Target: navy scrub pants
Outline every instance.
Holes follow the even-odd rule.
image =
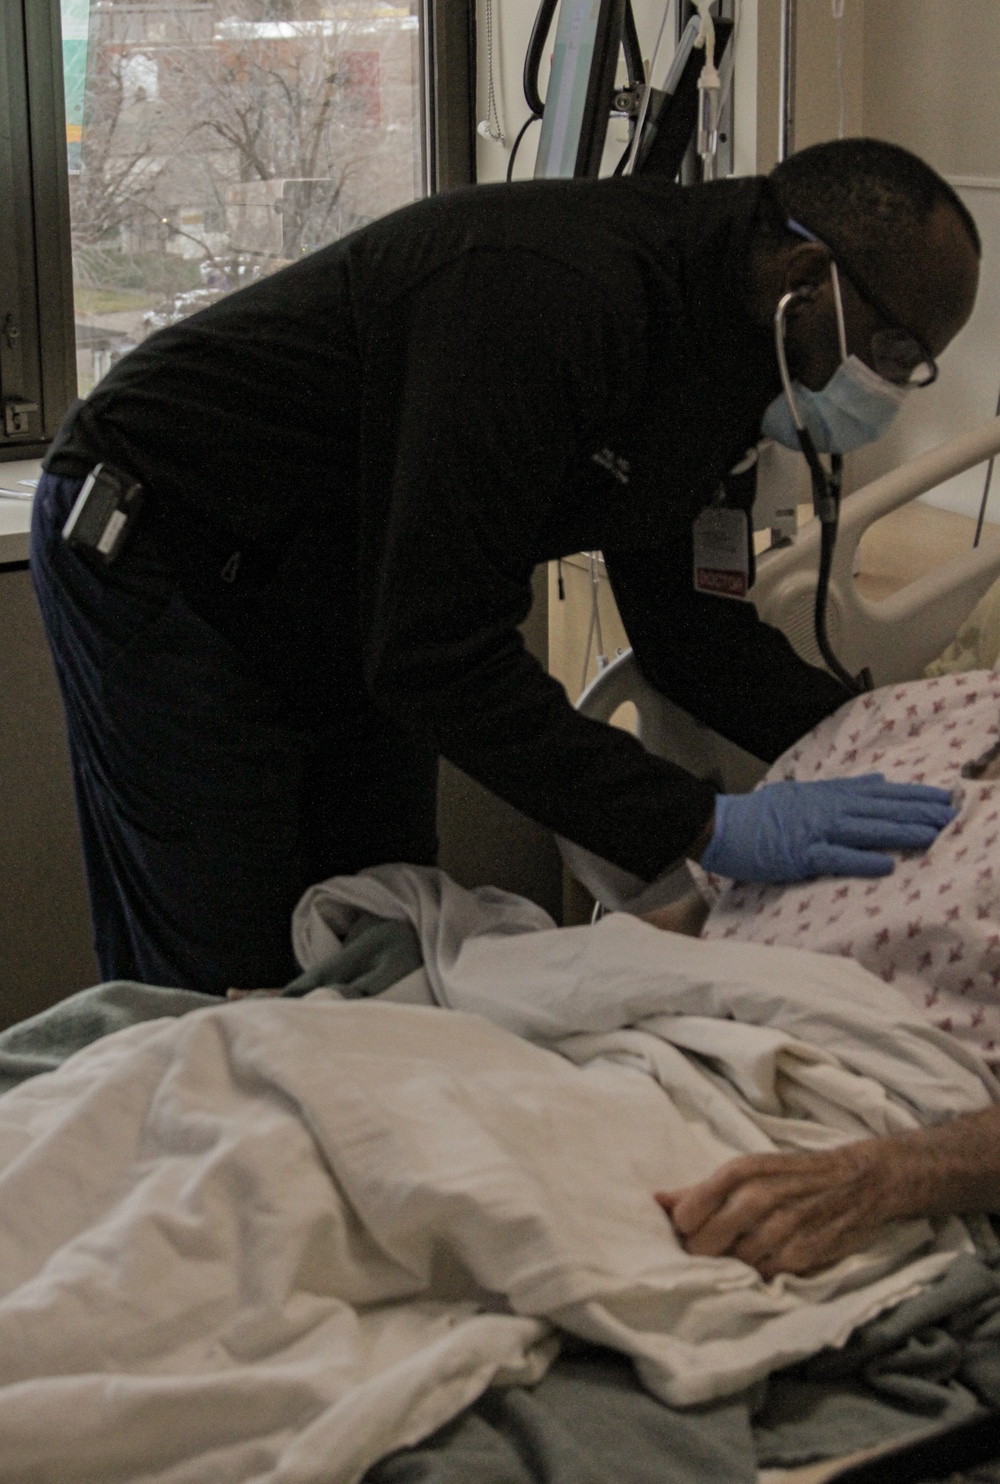
[[[37,488],[32,531],[32,573],[62,692],[98,958],[102,975],[220,993],[230,986],[282,986],[297,972],[290,944],[290,914],[301,892],[312,882],[391,860],[432,863],[435,855],[436,756],[422,741],[399,730],[349,687],[341,705],[297,706],[254,665],[252,654],[193,611],[140,514],[136,529],[112,567],[99,571],[61,540],[62,527],[83,481],[44,473]],[[292,588],[296,573],[275,578]]]

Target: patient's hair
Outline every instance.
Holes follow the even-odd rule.
[[[982,244],[973,218],[951,186],[919,157],[898,146],[868,137],[823,142],[794,154],[776,166],[769,178],[781,215],[780,230],[784,230],[784,219],[791,218],[811,230],[873,287],[885,282],[920,242],[921,232],[929,216],[940,203],[949,206],[960,219],[979,257]],[[778,223],[762,224],[770,237]]]

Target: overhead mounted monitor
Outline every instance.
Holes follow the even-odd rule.
[[[623,34],[625,0],[562,0],[557,24],[551,73],[547,90],[534,175],[540,177],[596,176],[599,172],[607,130],[616,67]]]

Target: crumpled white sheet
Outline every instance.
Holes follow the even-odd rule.
[[[847,1139],[917,1127],[1000,1101],[1000,1086],[980,1057],[928,1023],[906,1000],[852,962],[798,951],[704,942],[661,932],[629,915],[613,914],[592,927],[558,930],[537,906],[488,887],[467,893],[438,870],[389,866],[320,884],[305,894],[293,918],[293,941],[303,967],[327,956],[358,910],[412,923],[422,943],[429,996],[435,1003],[478,1013],[599,1073],[613,1066],[642,1071],[671,1095],[657,1118],[675,1129],[669,1185],[702,1178],[738,1152],[830,1147]],[[619,1296],[551,1313],[561,1326],[631,1353],[652,1391],[681,1406],[729,1392],[783,1363],[844,1339],[853,1328],[930,1277],[967,1243],[960,1222],[948,1222],[934,1240],[928,1222],[899,1225],[872,1249],[811,1278],[782,1277],[768,1284],[739,1262],[694,1259],[679,1252],[669,1302],[643,1288],[638,1304]]]
[[[483,1015],[520,1037],[561,1048],[567,1035],[616,1031],[665,1012],[776,1030],[840,1060],[846,1068],[882,1085],[904,1113],[924,1125],[1000,1100],[1000,1085],[979,1053],[933,1025],[907,998],[851,960],[792,948],[741,942],[709,942],[663,932],[628,914],[611,914],[592,926],[558,929],[540,906],[489,886],[467,892],[438,869],[385,865],[313,886],[304,894],[292,918],[293,945],[300,964],[309,968],[331,954],[358,911],[412,923],[421,944],[432,1002]],[[737,1044],[750,1044],[742,1030]]]
[[[984,1106],[997,1091],[984,1067],[894,1005],[884,1027],[864,1001],[868,976],[852,964],[788,952],[747,953],[665,935],[631,919],[611,918],[594,930],[547,931],[538,910],[496,893],[466,894],[435,872],[388,868],[311,892],[297,917],[296,941],[330,950],[328,935],[356,895],[372,894],[361,906],[416,921],[438,992],[479,1003],[568,1053],[561,1056],[472,1014],[315,995],[305,1000],[248,1000],[118,1032],[0,1099],[0,1470],[5,1484],[206,1484],[353,1484],[375,1459],[436,1429],[492,1382],[537,1380],[554,1354],[554,1323],[627,1351],[654,1393],[681,1405],[733,1391],[778,1365],[845,1339],[855,1326],[934,1276],[968,1243],[959,1222],[936,1234],[921,1222],[897,1229],[878,1248],[813,1278],[763,1282],[739,1261],[689,1258],[680,1248],[650,1192],[706,1174],[734,1152],[786,1134],[792,1148]],[[884,1070],[884,1092],[847,1058]],[[755,1007],[748,1037],[726,1016]]]
[[[555,1352],[547,1323],[513,1314],[463,1266],[462,1240],[479,1240],[474,1201],[463,1190],[463,1152],[501,1198],[513,1228],[517,1198],[531,1211],[530,1173],[518,1189],[504,1154],[468,1103],[467,1086],[493,1060],[493,1121],[505,1095],[542,1097],[558,1060],[471,1018],[415,1009],[325,1000],[248,1001],[121,1030],[0,1099],[0,1473],[5,1484],[278,1484],[334,1484],[355,1480],[385,1452],[426,1435],[497,1380],[538,1380]],[[443,1163],[451,1169],[451,1188],[438,1178]]]

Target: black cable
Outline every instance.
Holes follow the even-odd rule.
[[[540,115],[531,114],[522,126],[517,135],[511,150],[506,176],[507,183],[512,182],[514,164],[517,152],[522,139],[529,126],[540,119]]]
[[[632,7],[631,0],[625,0],[621,46],[624,56],[627,74],[627,85],[635,98],[638,90],[644,88],[646,83],[645,69],[641,53],[641,46]],[[630,155],[637,121],[635,113],[630,116],[629,138],[612,172],[614,178],[622,175]]]
[[[623,27],[622,45],[626,64],[628,84],[630,88],[643,87],[646,81],[639,37],[632,7],[631,0],[626,0]]]
[[[983,528],[988,497],[990,490],[995,459],[992,455],[988,462],[978,519],[973,544],[974,549],[979,546]],[[1000,416],[1000,396],[998,396],[996,411],[996,416]]]
[[[857,694],[872,687],[860,683],[846,671],[837,658],[830,644],[826,627],[826,609],[833,554],[836,542],[837,522],[823,521],[821,525],[821,539],[819,571],[814,613],[814,625],[816,641],[823,659],[833,674],[853,693]]]
[[[612,172],[613,177],[618,177],[622,176],[631,151],[632,141],[632,136],[630,132],[629,140],[624,147],[621,155]]]
[[[529,116],[517,134],[511,150],[506,175],[507,184],[512,182],[515,159],[521,142],[529,126],[543,116],[544,105],[538,90],[538,75],[542,60],[545,46],[559,0],[541,0],[532,28],[526,53],[522,77],[523,91],[529,111]]]
[[[821,531],[819,570],[814,611],[814,631],[820,654],[831,671],[852,694],[860,694],[874,688],[870,671],[865,667],[856,678],[848,673],[837,657],[829,641],[826,624],[827,601],[839,520],[842,474],[842,457],[833,454],[831,475],[827,475],[823,468],[810,435],[804,430],[799,430],[800,443],[808,464],[813,487],[815,513],[820,521]]]
[[[526,103],[533,116],[540,117],[545,109],[538,91],[538,75],[545,47],[556,9],[558,0],[541,0],[533,25],[526,53],[523,74],[523,87]]]

